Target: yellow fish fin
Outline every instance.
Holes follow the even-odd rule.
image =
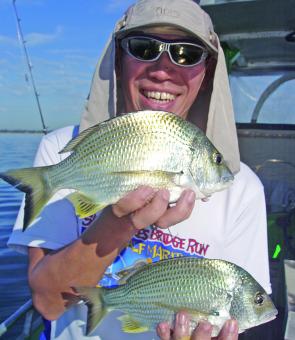
[[[43,167],[25,168],[21,169],[11,170],[4,172],[0,173],[0,178],[12,185],[16,188],[26,193],[24,214],[23,231],[27,228],[40,213],[43,209],[46,204],[54,193],[54,189],[50,187],[50,186],[47,180],[47,170],[55,166],[45,166]]]
[[[60,151],[59,150],[59,154],[63,154],[62,153],[74,151],[77,146],[78,145],[88,136],[92,134],[94,132],[99,130],[100,128],[100,124],[97,124],[83,131],[76,137],[69,141],[64,148]]]
[[[96,204],[98,203],[92,201],[90,198],[79,192],[75,192],[65,197],[74,205],[76,213],[80,218],[84,218],[94,214],[98,211],[102,210],[106,205],[107,204]]]
[[[149,330],[148,326],[144,325],[143,325],[139,322],[133,319],[128,315],[123,315],[117,318],[120,320],[122,324],[122,330],[126,333],[141,333],[145,332]]]

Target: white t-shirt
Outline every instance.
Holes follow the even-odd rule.
[[[186,220],[166,230],[151,227],[143,230],[138,233],[107,270],[107,274],[99,283],[107,286],[116,283],[116,272],[142,258],[154,261],[180,256],[191,256],[222,259],[235,263],[246,270],[264,287],[267,292],[271,293],[268,258],[266,216],[264,190],[258,178],[246,165],[242,163],[240,172],[236,175],[232,186],[226,190],[214,193],[208,202],[197,201],[190,217]],[[63,190],[55,194],[32,225],[22,233],[23,205],[21,208],[12,234],[7,245],[21,252],[26,252],[28,246],[46,248],[56,250],[77,239],[82,233],[99,214],[80,220],[75,214],[74,207],[65,197],[71,191]],[[72,307],[67,311],[56,321],[51,322],[51,339],[65,340],[72,339],[84,339],[87,307],[82,303]],[[58,129],[42,138],[35,160],[35,166],[41,166],[55,164],[65,158],[70,154],[58,154],[72,137],[74,126]],[[155,332],[136,334],[130,334],[122,333],[120,323],[117,319],[119,312],[113,312],[106,316],[92,336],[85,339],[101,339],[105,340],[128,339],[138,339],[145,340],[157,339]]]

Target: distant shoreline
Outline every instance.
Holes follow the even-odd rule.
[[[28,130],[12,129],[0,129],[0,133],[19,133],[36,134],[42,134],[45,132],[42,130]],[[48,130],[47,132],[49,132]]]

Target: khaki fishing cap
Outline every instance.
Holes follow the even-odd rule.
[[[118,113],[123,113],[120,85],[117,81],[115,64],[116,58],[116,41],[129,34],[133,31],[152,31],[153,27],[160,27],[165,30],[171,27],[182,32],[186,32],[188,36],[196,38],[202,42],[208,50],[211,61],[210,73],[206,71],[205,80],[206,88],[200,90],[194,103],[189,111],[189,119],[197,124],[199,117],[203,117],[207,122],[205,130],[207,136],[219,151],[223,154],[225,161],[233,173],[237,173],[240,168],[240,159],[234,115],[224,54],[217,35],[214,31],[213,25],[209,16],[194,0],[139,0],[127,10],[123,17],[117,22],[114,30],[111,35],[99,60],[93,77],[90,91],[80,123],[80,131],[107,119],[115,117]]]

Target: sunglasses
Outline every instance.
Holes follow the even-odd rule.
[[[152,62],[158,60],[165,50],[169,55],[171,62],[179,66],[186,67],[191,67],[199,64],[206,59],[208,55],[208,51],[204,47],[194,43],[184,42],[178,41],[167,41],[145,36],[129,36],[121,40],[121,45],[124,50],[131,56],[141,61],[148,62]]]

